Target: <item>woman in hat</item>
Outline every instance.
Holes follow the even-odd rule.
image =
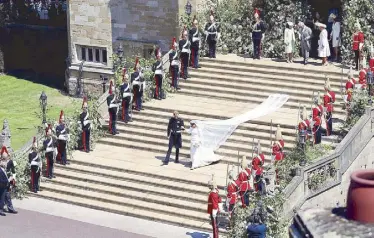
[[[322,64],[323,66],[327,66],[328,64],[327,59],[330,55],[330,49],[328,39],[328,33],[326,29],[326,25],[318,22],[317,24],[316,22],[316,26],[319,27],[320,31],[321,31],[319,37],[318,46],[319,44],[318,51],[318,56],[322,58]]]
[[[330,36],[330,40],[332,40],[332,45],[334,52],[334,60],[337,61],[338,59],[339,48],[341,45],[340,28],[341,28],[340,24],[341,23],[337,21],[337,17],[335,14],[331,13],[329,18],[333,20],[332,31]]]
[[[293,63],[293,54],[295,46],[295,33],[293,27],[293,23],[291,22],[287,22],[287,26],[285,29],[284,34],[285,52],[287,55],[287,63]]]

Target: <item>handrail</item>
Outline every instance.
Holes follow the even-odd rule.
[[[333,154],[323,157],[314,163],[304,168],[299,169],[297,173],[298,175],[294,177],[284,190],[286,201],[283,208],[284,215],[286,219],[290,219],[293,217],[295,210],[299,209],[308,199],[312,198],[337,185],[341,184],[343,175],[351,165],[374,135],[372,125],[372,119],[374,116],[374,108],[367,107],[365,113],[348,133],[335,149]],[[325,179],[320,186],[311,189],[313,177],[317,174],[323,175]]]

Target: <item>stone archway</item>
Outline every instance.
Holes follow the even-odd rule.
[[[326,24],[328,19],[328,17],[332,9],[337,9],[339,13],[338,15],[340,15],[337,17],[341,17],[342,9],[342,1],[340,0],[308,0],[309,5],[311,6],[311,10],[314,18],[317,11],[320,15],[322,19],[322,22]]]

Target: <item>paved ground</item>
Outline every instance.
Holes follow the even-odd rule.
[[[0,217],[0,225],[1,237],[24,238],[24,237],[41,238],[100,238],[104,237],[113,238],[147,238],[151,237],[160,238],[209,238],[210,234],[189,229],[156,222],[104,212],[73,205],[51,201],[39,198],[32,197],[26,199],[13,201],[15,208],[20,212],[17,215],[9,214],[5,217]]]
[[[67,238],[65,237],[74,238],[100,238],[104,237],[117,238],[148,238],[149,236],[140,235],[119,230],[90,224],[73,220],[31,211],[20,209],[18,209],[19,213],[18,215],[9,214],[5,217],[1,217],[0,228],[2,237],[22,238],[26,237],[39,238]]]

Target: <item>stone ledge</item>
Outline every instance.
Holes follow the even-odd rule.
[[[102,74],[109,75],[114,75],[112,68],[102,65],[104,66],[94,64],[86,63],[84,63],[83,66],[83,72],[89,72]],[[79,71],[80,66],[81,65],[77,63],[73,63],[69,68],[69,70]]]
[[[294,219],[292,226],[290,228],[290,237],[296,238],[301,237],[314,237],[318,238],[337,237],[351,237],[370,238],[374,236],[374,224],[368,224],[360,223],[355,221],[349,220],[345,217],[346,209],[342,207],[337,208],[329,209],[311,209],[299,211],[297,215]]]

